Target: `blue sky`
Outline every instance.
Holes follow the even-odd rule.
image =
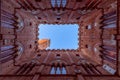
[[[78,47],[78,27],[80,27],[76,24],[59,24],[61,25],[55,24],[56,25],[50,24],[40,24],[39,27],[39,34],[38,38],[41,39],[50,39],[50,47],[46,49],[77,49]]]

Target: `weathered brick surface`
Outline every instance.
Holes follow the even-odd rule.
[[[85,80],[119,80],[120,78],[108,76],[109,77],[98,77],[100,76],[90,77],[92,76],[87,77],[83,76],[83,78],[82,78],[78,74],[87,75],[93,74],[94,75],[98,73],[90,73],[86,72],[88,71],[95,68],[89,68],[90,64],[95,65],[96,69],[102,73],[102,75],[112,75],[101,67],[103,66],[101,65],[107,64],[114,69],[118,70],[115,68],[120,66],[120,59],[119,62],[119,66],[114,62],[101,58],[102,53],[106,50],[108,51],[109,56],[115,57],[114,56],[113,54],[118,54],[117,52],[119,44],[116,48],[116,42],[118,39],[118,45],[120,42],[118,38],[116,41],[116,36],[119,36],[120,30],[117,31],[118,28],[120,28],[119,26],[111,28],[104,28],[105,26],[104,21],[107,20],[106,18],[104,19],[105,15],[110,13],[116,11],[116,0],[101,0],[98,5],[92,4],[94,5],[90,5],[88,4],[93,1],[92,0],[89,2],[89,0],[80,0],[83,2],[79,2],[79,0],[69,0],[64,10],[60,7],[60,11],[55,9],[55,12],[51,7],[50,0],[1,0],[1,24],[2,24],[0,28],[1,29],[0,38],[1,47],[13,45],[14,47],[13,49],[9,48],[10,50],[17,51],[13,54],[11,59],[10,55],[4,58],[0,58],[1,63],[0,68],[3,70],[0,70],[0,75],[6,75],[4,76],[0,76],[0,80],[38,80],[38,79],[43,80],[64,80],[68,79],[71,80],[75,80],[80,77],[82,79],[85,78]],[[75,23],[79,25],[79,46],[80,46],[78,50],[47,50],[49,51],[42,50],[38,50],[37,48],[38,44],[36,43],[38,39],[37,37],[38,35],[38,25],[43,23],[44,24],[71,24]],[[67,72],[68,75],[63,77],[59,78],[56,76],[49,76],[52,64],[58,65],[60,62],[64,64],[66,68]],[[20,49],[17,48],[22,47],[23,51],[24,52],[18,53]],[[21,28],[17,29],[18,25],[21,25]],[[81,73],[77,74],[77,73],[81,69]],[[16,75],[16,74],[20,75],[24,75],[22,77]],[[28,68],[33,65],[34,66],[30,69]],[[57,57],[58,53],[61,56]],[[90,70],[86,71],[85,68]],[[58,20],[57,17],[61,17]],[[110,21],[107,22],[111,22],[111,19],[107,19],[110,20]],[[6,54],[7,50],[6,52],[1,52]],[[41,75],[37,74],[35,73],[40,73]],[[8,75],[12,75],[12,77],[10,76],[6,76]],[[120,68],[119,70],[119,75],[120,73]],[[28,76],[30,77],[26,76],[25,75],[30,75]],[[118,23],[120,22],[119,20]],[[106,49],[103,48],[105,47]],[[26,66],[21,66],[24,65]],[[28,71],[29,73],[26,72]]]

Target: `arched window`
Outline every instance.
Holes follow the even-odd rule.
[[[24,51],[24,48],[22,43],[18,42],[16,44],[16,48],[17,52],[16,53],[18,57],[20,57]]]
[[[56,68],[56,74],[61,74],[62,71],[61,70],[59,66]]]
[[[57,67],[54,63],[52,66],[50,72],[50,74],[67,74],[67,72],[65,66],[63,65],[61,66],[58,62]]]
[[[86,26],[86,29],[92,29],[92,25],[90,24]]]
[[[18,45],[17,49],[17,53],[18,55],[22,53],[23,51],[23,47],[19,45]]]
[[[65,7],[67,2],[67,0],[51,0],[51,3],[52,7],[60,7],[62,4],[62,7]]]
[[[62,67],[62,74],[67,74],[66,69],[65,67]]]
[[[17,14],[15,14],[17,18],[16,22],[17,21],[16,27],[16,31],[21,31],[24,27],[24,21],[21,15]]]
[[[55,70],[54,65],[51,69],[50,74],[55,74]]]

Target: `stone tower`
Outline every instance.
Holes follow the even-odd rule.
[[[38,40],[38,49],[42,50],[48,48],[50,45],[50,40],[48,39],[42,39]]]

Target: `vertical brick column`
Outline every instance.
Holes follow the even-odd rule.
[[[85,80],[83,76],[81,74],[77,74],[77,80]]]
[[[41,76],[39,74],[35,74],[32,80],[38,80],[39,76]]]

